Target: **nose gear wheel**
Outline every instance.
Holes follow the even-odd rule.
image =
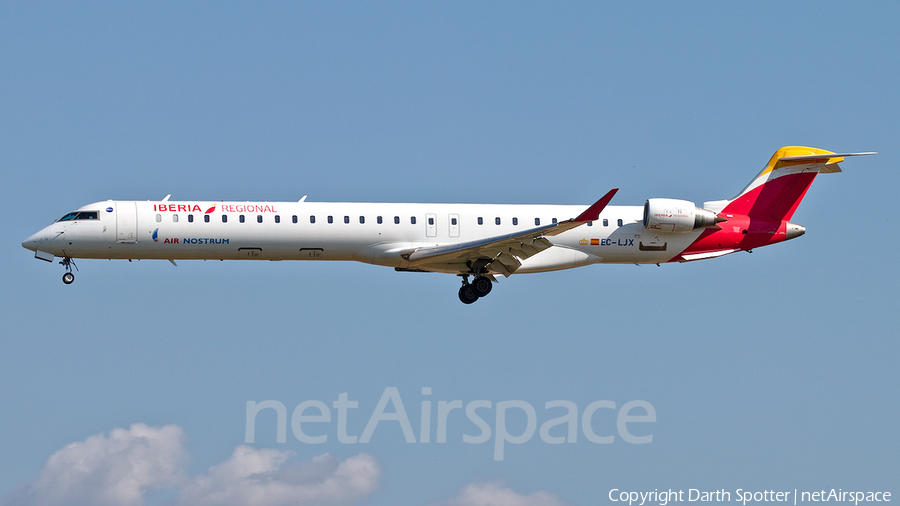
[[[62,280],[66,285],[73,283],[75,278],[74,274],[72,272],[73,266],[76,271],[78,270],[77,266],[72,259],[68,257],[64,257],[59,263],[65,267],[66,273],[62,276]]]

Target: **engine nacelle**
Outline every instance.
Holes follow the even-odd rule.
[[[647,200],[644,205],[643,226],[648,229],[664,232],[677,233],[689,232],[699,229],[715,227],[717,223],[724,220],[718,217],[716,213],[705,209],[697,208],[693,202],[681,200],[656,198]]]

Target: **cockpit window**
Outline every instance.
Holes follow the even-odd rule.
[[[56,220],[60,222],[64,221],[83,220],[98,220],[98,211],[75,211],[67,214],[58,220]]]

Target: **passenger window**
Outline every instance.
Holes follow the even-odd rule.
[[[210,216],[208,215],[204,215],[204,221],[205,223],[209,223],[210,221]]]
[[[395,216],[394,218],[394,222],[395,224],[399,224],[400,223],[400,219],[399,216]]]
[[[478,217],[477,220],[478,225],[483,225],[483,219],[482,217]]]
[[[414,216],[413,215],[410,219],[411,224],[416,224],[416,217]]]
[[[223,214],[222,217],[222,221],[223,223],[227,223],[227,215]]]
[[[315,215],[310,215],[309,220],[311,224],[315,224],[316,220],[316,219]],[[297,220],[295,215],[294,218],[294,223],[297,223]]]
[[[189,214],[188,217],[188,222],[193,224],[194,218],[193,214]]]
[[[433,217],[429,217],[428,220],[428,224],[430,225],[434,225],[434,219]]]
[[[593,225],[593,221],[591,221],[587,223],[587,226],[591,227]]]
[[[344,222],[345,224],[349,224],[350,220],[349,216],[344,215]]]
[[[382,224],[383,223],[383,219],[382,216],[377,216],[377,222],[378,224]]]
[[[262,223],[263,222],[263,218],[262,215],[257,215],[257,221],[258,223]]]
[[[603,219],[603,225],[604,227],[608,227],[609,226],[608,219]]]
[[[451,218],[451,223],[454,227],[455,226],[459,223],[458,222],[457,218],[453,217],[455,218]]]
[[[161,222],[162,220],[161,214],[156,214],[156,222]]]
[[[556,225],[558,222],[557,218],[552,218],[552,224]]]
[[[239,222],[241,223],[245,223],[245,215],[241,214],[240,216],[239,214]]]
[[[535,218],[534,220],[535,226],[539,226],[540,224],[540,218]]]
[[[327,222],[330,224],[334,223],[333,222],[333,216],[329,215],[327,218]]]
[[[364,224],[365,223],[365,219],[364,216],[360,216],[359,218],[359,222],[360,224]]]
[[[280,215],[275,215],[274,219],[275,223],[280,223]]]
[[[518,225],[518,221],[517,217],[513,217],[512,219],[512,223],[515,227],[516,226]]]
[[[495,223],[496,225],[500,225],[501,224],[501,220],[500,217],[496,217],[495,219]]]
[[[618,218],[617,223],[619,227],[623,226],[623,220]]]
[[[173,214],[172,219],[173,222],[177,223],[179,219],[179,218],[178,214]]]

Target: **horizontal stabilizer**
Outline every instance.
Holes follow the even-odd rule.
[[[790,156],[779,158],[783,161],[798,161],[821,162],[826,162],[831,159],[836,158],[841,158],[849,156],[861,156],[878,154],[875,152],[859,152],[857,153],[841,153],[819,154],[812,155]],[[841,161],[840,159],[835,162]]]

